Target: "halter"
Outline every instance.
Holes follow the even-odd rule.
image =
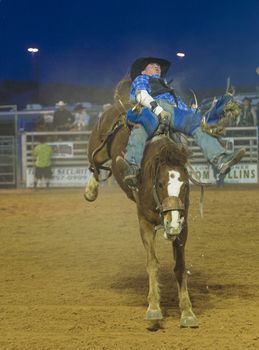
[[[160,163],[158,159],[156,162],[155,172],[155,176],[152,187],[153,197],[155,201],[156,205],[156,208],[159,212],[160,217],[162,222],[162,220],[165,212],[172,211],[186,210],[185,209],[184,203],[182,203],[181,199],[175,196],[169,196],[167,197],[161,202],[158,195],[156,187],[157,179],[159,171],[159,165]]]

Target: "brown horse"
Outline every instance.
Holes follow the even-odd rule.
[[[131,200],[136,202],[141,237],[147,254],[147,270],[149,277],[148,309],[146,315],[146,320],[157,321],[163,318],[160,306],[160,295],[158,279],[158,261],[155,249],[155,240],[157,229],[161,227],[164,229],[164,237],[172,241],[175,264],[174,272],[176,276],[181,314],[180,327],[198,327],[198,322],[192,310],[187,287],[187,277],[184,254],[188,231],[187,223],[189,200],[189,181],[188,174],[185,164],[187,160],[187,155],[185,149],[174,142],[166,136],[157,136],[147,143],[138,179],[138,188],[134,190],[130,189],[123,181],[123,177],[116,164],[116,157],[123,154],[128,140],[129,130],[120,120],[118,109],[116,103],[107,111],[93,131],[89,143],[89,159],[93,173],[85,189],[85,198],[90,201],[96,200],[98,192],[98,171],[106,161],[112,159],[112,172],[119,185]],[[101,132],[103,126],[113,118],[117,126],[113,127],[112,131]]]

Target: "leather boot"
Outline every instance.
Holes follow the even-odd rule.
[[[122,157],[121,156],[117,156],[116,161],[117,167],[118,165],[119,170],[123,176],[123,181],[129,186],[127,187],[133,188],[137,186],[137,177],[139,169],[139,168],[136,164],[132,164],[130,163]]]
[[[214,162],[212,162],[215,166],[219,175],[225,175],[230,172],[232,166],[236,164],[241,161],[241,160],[245,154],[246,150],[245,148],[242,148],[238,150],[237,151],[230,154],[223,154],[212,161]]]

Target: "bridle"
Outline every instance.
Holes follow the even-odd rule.
[[[161,164],[158,159],[156,162],[155,169],[155,176],[153,180],[152,189],[153,197],[156,204],[156,209],[159,213],[162,225],[163,225],[164,213],[168,212],[169,211],[183,211],[185,210],[185,206],[182,202],[180,198],[175,196],[169,196],[165,198],[164,198],[162,202],[159,198],[156,186],[160,167]]]

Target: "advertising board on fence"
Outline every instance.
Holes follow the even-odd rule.
[[[90,174],[88,167],[52,167],[52,177],[50,183],[50,187],[81,187],[85,186]],[[28,167],[26,174],[26,187],[33,187],[34,179],[34,170],[32,167]],[[39,187],[44,186],[44,180],[39,181]]]
[[[90,170],[86,167],[52,167],[52,178],[50,182],[50,187],[84,187],[90,175]],[[226,175],[224,182],[232,184],[242,184],[248,183],[252,184],[258,182],[257,164],[237,164],[232,168],[230,173]],[[194,175],[196,179],[202,182],[207,183],[216,183],[213,173],[212,167],[208,165],[193,165]],[[34,170],[32,167],[28,167],[26,175],[26,187],[33,187],[34,179]]]
[[[73,158],[74,153],[73,146],[73,142],[48,142],[48,144],[52,147],[53,155],[52,153],[52,158]]]
[[[258,179],[257,168],[257,164],[245,164],[239,163],[233,167],[229,173],[225,177],[224,182],[227,183],[232,183],[232,184],[236,183],[240,184],[251,183],[257,183]],[[194,177],[198,180],[205,183],[215,183],[216,181],[213,172],[212,167],[208,165],[192,165],[194,172]]]

